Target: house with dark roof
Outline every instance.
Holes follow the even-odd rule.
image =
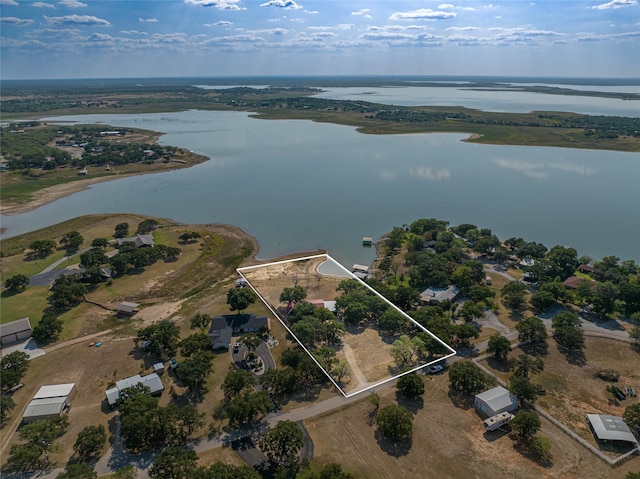
[[[589,265],[583,264],[582,264],[577,267],[578,271],[585,274],[590,274],[594,272],[594,267]]]
[[[138,248],[143,247],[152,247],[155,245],[154,240],[152,235],[148,234],[144,235],[142,234],[138,234],[132,237],[118,239],[117,241],[118,247],[125,243],[133,242]]]
[[[214,316],[212,320],[208,334],[212,344],[213,349],[226,349],[230,347],[232,336],[252,332],[258,332],[264,328],[270,329],[270,319],[266,316],[257,316],[254,314],[235,314],[231,315]]]

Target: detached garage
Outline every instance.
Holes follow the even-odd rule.
[[[28,316],[27,318],[22,318],[12,322],[0,325],[0,342],[2,346],[4,346],[28,339],[32,334],[32,330]]]
[[[28,405],[23,416],[23,422],[28,423],[43,419],[48,419],[62,416],[65,411],[71,404],[70,400],[75,392],[75,383],[62,384],[42,386]]]
[[[518,405],[515,397],[510,394],[508,390],[500,386],[498,386],[475,396],[474,405],[477,410],[488,417],[494,416],[502,412],[511,412],[516,410]]]

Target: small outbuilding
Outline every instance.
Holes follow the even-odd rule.
[[[0,325],[0,344],[4,346],[28,339],[32,334],[32,330],[29,319],[30,318],[26,317],[4,324]]]
[[[68,384],[47,385],[41,387],[27,406],[23,415],[23,419],[24,423],[30,423],[39,420],[60,417],[71,405],[71,399],[75,392],[75,383],[66,383]]]
[[[625,442],[630,443],[638,447],[638,441],[628,426],[621,417],[607,415],[587,414],[587,419],[595,436],[598,441],[613,442]]]
[[[124,315],[131,316],[137,313],[139,309],[140,304],[131,302],[121,302],[116,308],[118,314]]]
[[[499,386],[486,391],[475,396],[474,407],[483,414],[488,417],[492,417],[503,412],[511,412],[516,410],[518,405],[517,400],[514,396],[510,394],[508,390],[503,387]]]
[[[163,374],[165,370],[164,363],[160,362],[153,364],[154,373],[161,375]]]

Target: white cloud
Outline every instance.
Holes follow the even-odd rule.
[[[427,26],[419,25],[387,25],[383,26],[368,26],[366,30],[375,32],[380,31],[396,31],[419,30],[425,30]]]
[[[379,32],[375,32],[365,33],[359,37],[368,40],[387,40],[410,39],[415,39],[417,36],[409,34],[396,32],[381,31]]]
[[[438,181],[450,178],[451,174],[450,170],[445,169],[441,170],[436,170],[429,167],[422,166],[418,168],[412,168],[409,170],[411,175],[424,179],[431,181]]]
[[[261,7],[274,7],[288,9],[299,9],[304,8],[293,0],[268,0],[270,1],[260,4]]]
[[[405,12],[396,12],[392,14],[389,18],[392,20],[412,20],[416,19],[427,20],[438,20],[454,18],[458,15],[454,12],[437,11],[430,9],[426,8],[422,8],[417,10]]]
[[[183,0],[185,4],[208,7],[213,7],[222,10],[245,10],[247,9],[236,4],[241,0]]]
[[[344,30],[348,30],[353,28],[356,26],[352,23],[348,24],[339,24],[338,23],[337,28]]]
[[[449,9],[454,9],[455,7],[454,5],[450,4],[442,4],[438,6],[438,9],[442,10]]]
[[[87,7],[87,4],[81,2],[77,0],[62,0],[57,3],[60,5],[69,8],[82,8]]]
[[[365,15],[371,12],[371,11],[369,8],[365,8],[357,11],[351,12],[351,15],[356,15],[354,16],[361,15]]]
[[[22,19],[15,17],[1,17],[0,19],[0,23],[4,23],[16,26],[25,26],[29,25],[33,23],[33,19]]]
[[[635,31],[633,32],[624,32],[612,34],[604,34],[582,33],[578,33],[577,38],[578,41],[589,41],[612,40],[624,40],[633,39],[636,37],[640,37],[640,31]]]
[[[626,7],[630,7],[637,6],[639,1],[635,0],[612,0],[607,3],[592,6],[591,9],[605,10],[608,9],[618,9]]]
[[[184,33],[169,33],[167,34],[154,34],[151,36],[151,40],[157,42],[165,44],[183,44],[187,43]]]
[[[481,29],[478,27],[466,26],[468,27],[449,27],[444,30],[446,31],[477,31]]]
[[[232,23],[234,22],[221,20],[211,24],[205,24],[202,26],[208,27],[225,26],[229,26],[234,24]]]
[[[82,15],[67,15],[69,16],[55,17],[49,17],[45,16],[46,21],[53,26],[68,26],[72,25],[101,26],[108,26],[112,25],[108,21],[94,16]]]
[[[150,18],[146,19],[142,18],[139,18],[139,22],[144,23],[156,23],[159,21],[155,18]]]
[[[93,33],[89,38],[90,41],[97,42],[112,42],[114,39],[111,35],[98,33]]]
[[[304,13],[309,14],[317,14],[320,12],[316,10],[304,10]]]
[[[141,35],[148,35],[148,33],[135,30],[128,30],[124,31],[120,31],[120,33],[124,34]]]
[[[39,8],[45,8],[54,9],[56,8],[54,4],[47,3],[43,2],[35,2],[31,4],[32,7]]]
[[[17,6],[20,4],[14,0],[0,0],[0,5],[6,5]]]

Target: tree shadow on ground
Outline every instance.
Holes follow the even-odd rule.
[[[513,448],[522,456],[526,458],[547,469],[552,468],[554,464],[552,458],[551,454],[545,457],[541,457],[533,451],[532,451],[530,447],[526,442],[515,439],[513,441]]]
[[[420,409],[424,409],[424,399],[421,397],[415,399],[411,399],[404,396],[399,392],[397,390],[396,395],[396,400],[398,404],[403,407],[412,412],[414,415],[418,413]]]
[[[406,456],[410,451],[413,444],[412,437],[407,440],[398,442],[394,442],[388,439],[384,438],[380,432],[376,430],[375,438],[381,450],[393,457],[400,458],[398,457]]]
[[[507,360],[498,359],[492,358],[494,357],[490,357],[488,358],[487,359],[487,364],[493,369],[500,372],[504,372],[505,373],[509,371],[509,364]]]
[[[586,365],[587,361],[586,356],[583,350],[570,350],[559,346],[558,348],[560,352],[564,355],[568,363],[574,365],[582,367]]]
[[[532,356],[548,356],[548,344],[546,340],[544,343],[533,343],[521,344],[518,348],[525,353]]]
[[[465,394],[452,391],[449,391],[448,395],[452,403],[456,408],[463,409],[467,410],[473,407],[474,398],[472,396]]]

